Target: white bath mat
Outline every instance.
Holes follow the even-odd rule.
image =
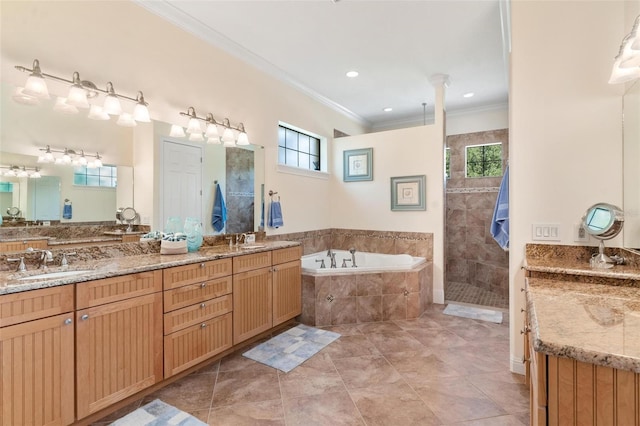
[[[486,321],[499,324],[502,323],[503,317],[503,312],[472,306],[450,304],[449,303],[442,313],[449,315],[462,317]]]

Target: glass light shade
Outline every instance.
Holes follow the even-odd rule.
[[[87,161],[87,160],[83,153],[77,160],[77,164],[82,166],[86,166],[88,162]]]
[[[24,92],[24,88],[20,87],[17,87],[14,92],[12,98],[15,102],[26,105],[36,105],[40,104],[40,99],[36,97],[27,95]]]
[[[202,133],[202,127],[199,119],[193,118],[191,118],[188,123],[187,129],[187,133]]]
[[[191,141],[204,141],[203,134],[200,132],[195,132],[190,134],[188,139]]]
[[[55,159],[52,153],[50,152],[46,152],[43,157],[45,163],[51,163],[55,161]]]
[[[76,114],[80,111],[74,106],[70,105],[66,102],[66,98],[61,97],[57,97],[56,102],[53,109],[56,111],[68,114]]]
[[[249,145],[248,134],[247,136],[246,132],[240,132],[237,141],[237,145]]]
[[[89,104],[87,98],[87,91],[81,87],[77,85],[71,85],[67,98],[66,103],[73,106],[80,108],[89,108]]]
[[[12,169],[9,169],[8,171],[4,173],[4,176],[16,176],[16,172]]]
[[[46,163],[44,155],[40,155],[39,157],[38,155],[37,163]]]
[[[133,118],[131,114],[127,113],[122,113],[119,117],[116,123],[118,125],[125,127],[135,127],[137,124],[135,120]]]
[[[215,136],[217,137],[211,137],[207,138],[207,143],[210,144],[221,144],[221,141],[219,136]]]
[[[110,115],[120,115],[122,112],[122,108],[119,100],[116,96],[112,95],[107,95],[104,102],[103,107],[104,112]]]
[[[93,161],[93,166],[96,168],[103,167],[103,164],[99,156],[96,160]]]
[[[48,99],[50,98],[47,86],[44,78],[31,74],[28,78],[25,84],[25,87],[23,92],[24,94],[42,99]]]
[[[219,134],[218,129],[216,125],[211,123],[207,125],[206,129],[205,136],[209,138],[219,138]]]
[[[67,153],[65,152],[61,158],[61,162],[65,164],[70,164],[71,162],[71,156]]]
[[[148,122],[152,121],[150,119],[150,115],[147,106],[141,103],[137,103],[134,108],[133,113],[133,119],[138,122],[150,123]]]
[[[186,136],[183,128],[180,126],[173,124],[171,128],[170,135],[172,137],[180,137],[178,138],[184,137]]]
[[[17,173],[17,177],[28,177],[29,175],[25,168],[23,167],[24,168]]]
[[[102,107],[101,107],[97,105],[91,105],[90,110],[88,116],[88,118],[96,120],[108,120],[110,119],[109,115],[105,112],[103,111]]]
[[[630,68],[620,68],[620,59],[617,59],[614,64],[610,78],[608,82],[610,84],[619,84],[624,83],[640,78],[640,67]]]
[[[41,178],[41,176],[40,172],[36,169],[36,171],[29,176],[32,178]]]
[[[235,141],[234,136],[232,129],[228,128],[225,128],[225,129],[222,136],[222,142],[223,142],[225,146],[230,146],[235,145]]]

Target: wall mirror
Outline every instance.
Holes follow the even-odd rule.
[[[66,199],[73,203],[73,215],[71,219],[60,221],[65,225],[107,221],[115,224],[117,208],[132,207],[139,211],[149,206],[135,206],[134,193],[153,193],[156,177],[143,181],[139,180],[134,183],[134,140],[138,144],[140,135],[134,135],[134,129],[115,125],[114,118],[107,121],[98,121],[87,118],[87,110],[81,110],[79,114],[65,114],[53,110],[55,97],[37,106],[17,104],[11,97],[15,87],[2,81],[0,112],[0,164],[42,168],[41,174],[48,179],[37,179],[0,176],[0,182],[10,183],[0,195],[0,211],[5,215],[7,208],[15,206],[20,208],[22,216],[29,221],[58,220],[62,219],[63,203]],[[37,157],[47,145],[59,149],[83,150],[90,154],[100,153],[104,164],[117,166],[117,188],[81,188],[73,183],[73,167],[68,165],[38,164]],[[229,176],[225,170],[234,167],[219,160],[220,155],[226,157],[224,148],[215,144],[216,149],[206,148],[202,166],[205,171],[215,171],[215,176]],[[264,150],[259,145],[251,145],[255,160],[252,172],[255,188],[264,187]],[[258,230],[260,216],[261,192],[254,190],[252,204],[256,208],[255,220],[245,225],[246,229],[236,229],[232,232],[249,232]],[[214,193],[214,179],[203,179],[202,185],[204,206],[202,215],[203,224],[207,224],[207,194]],[[57,215],[48,217],[37,207],[43,203],[40,198],[35,196],[36,192],[52,198]],[[171,127],[165,123],[144,124],[157,130]],[[152,215],[142,216],[142,222],[156,218],[155,207]],[[163,229],[161,223],[154,223],[154,229]],[[222,178],[220,182],[230,184],[232,180]],[[151,135],[154,141],[159,140],[161,135]],[[12,226],[8,222],[2,226]],[[45,189],[44,181],[49,182]],[[148,161],[153,162],[151,154]]]
[[[640,184],[640,139],[640,80],[636,80],[626,91],[623,97],[623,115],[622,119],[623,135],[623,206],[625,213],[625,225],[623,235],[623,247],[640,251]]]

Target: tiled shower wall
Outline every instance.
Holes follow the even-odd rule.
[[[254,229],[254,151],[238,148],[226,148],[226,189],[225,200],[227,211],[226,233],[239,233],[248,230]]]
[[[460,289],[462,284],[476,287],[494,293],[501,298],[508,301],[508,252],[503,251],[491,236],[490,227],[499,187],[502,177],[480,178],[465,178],[465,146],[502,142],[503,158],[503,171],[506,167],[508,155],[508,129],[499,130],[447,136],[447,146],[450,150],[450,177],[446,183],[446,230],[445,239],[446,253],[445,257],[446,269],[445,297],[449,300],[457,300],[451,289],[455,288]],[[486,304],[482,301],[458,300],[469,303]]]

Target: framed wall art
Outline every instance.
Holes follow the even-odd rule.
[[[391,177],[391,211],[413,211],[426,210],[426,175],[417,175],[415,176]]]
[[[373,148],[363,148],[365,149],[345,150],[343,153],[343,164],[344,170],[343,177],[343,181],[347,182],[362,181],[369,181],[373,180]]]

